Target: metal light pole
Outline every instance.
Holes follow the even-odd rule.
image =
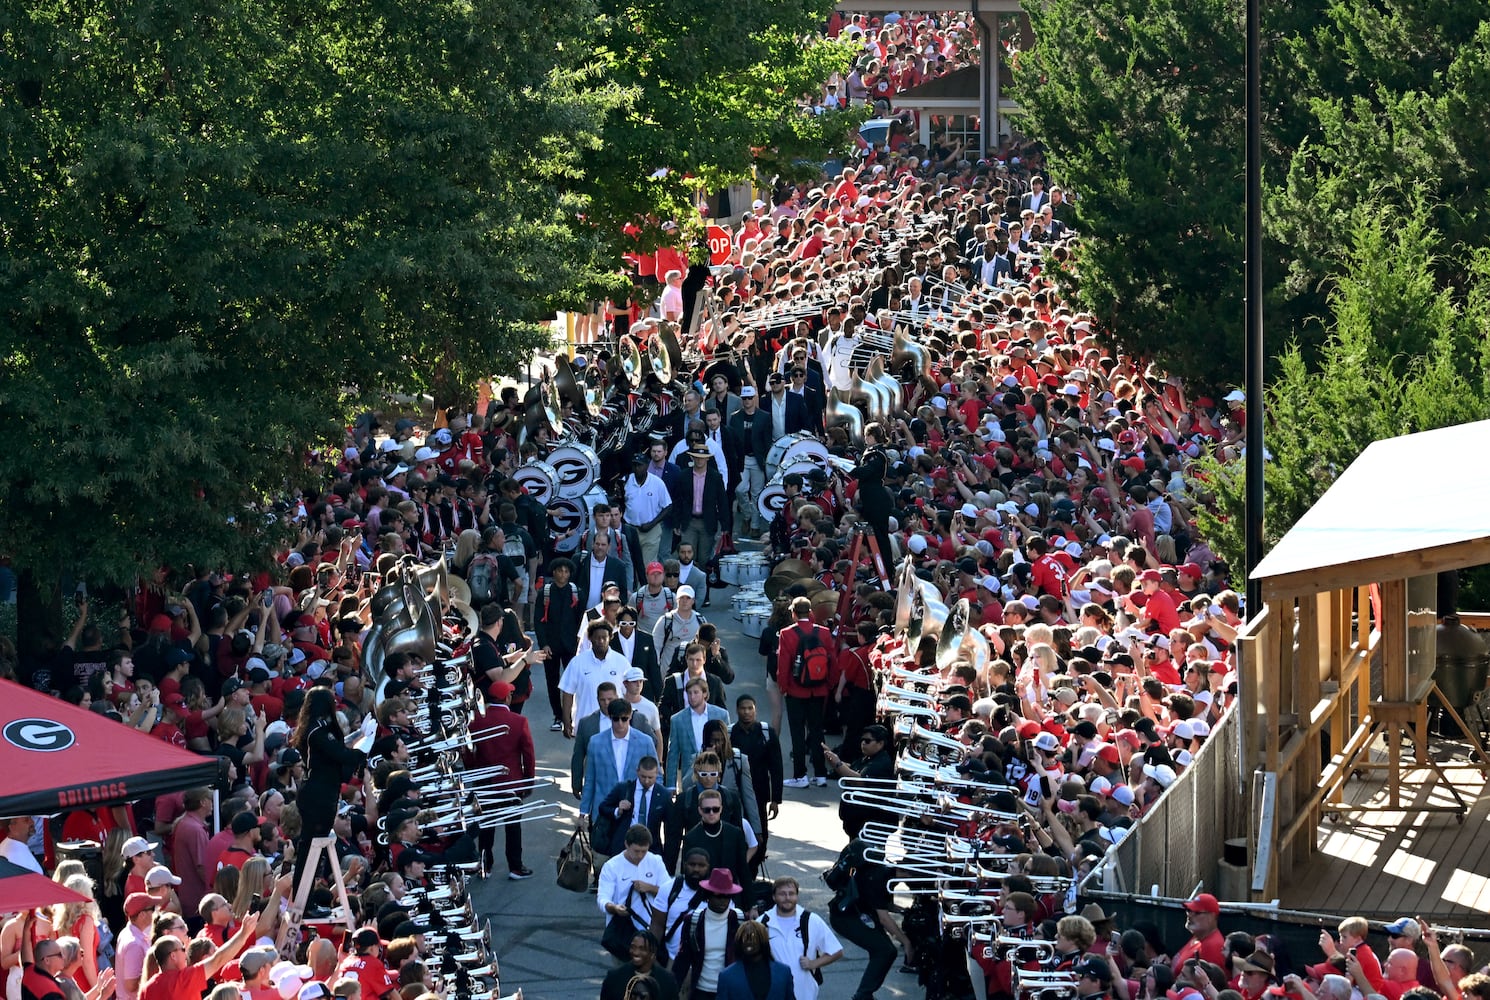
[[[1260,612],[1262,605],[1260,584],[1251,578],[1252,571],[1262,559],[1264,485],[1263,402],[1264,354],[1263,350],[1261,129],[1260,86],[1260,0],[1246,0],[1246,57],[1245,270],[1244,350],[1245,354],[1245,524],[1246,600],[1248,617]]]

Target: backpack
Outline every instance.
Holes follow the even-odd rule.
[[[863,862],[861,842],[853,840],[843,848],[832,866],[822,873],[821,877],[827,887],[834,892],[829,908],[834,912],[842,914],[854,912],[857,908],[859,892],[856,878],[859,865]]]
[[[498,564],[496,556],[491,553],[482,553],[473,557],[467,569],[467,582],[471,595],[473,604],[484,604],[493,600],[493,584]]]
[[[673,611],[675,607],[674,594],[670,587],[663,586],[660,596],[664,599],[665,605],[664,614]],[[637,589],[632,596],[631,603],[634,607],[641,608],[645,599],[649,596],[647,586]],[[670,625],[665,638],[670,638],[671,632]]]
[[[805,630],[797,626],[798,645],[791,668],[793,682],[804,687],[813,687],[826,683],[830,672],[830,663],[828,651],[817,637],[816,628],[810,627]]]
[[[521,571],[525,571],[527,559],[526,548],[521,537],[518,533],[519,530],[515,524],[512,531],[506,533],[503,552]]]
[[[542,616],[540,620],[547,622],[551,596],[554,584],[550,581],[543,585],[542,596]],[[571,607],[577,607],[579,602],[577,587],[572,581],[565,585],[571,595]]]
[[[802,957],[808,957],[810,948],[809,937],[809,926],[812,913],[804,908],[798,907],[799,917],[799,932],[802,942]],[[813,969],[811,975],[820,986],[823,982],[823,976],[820,969]],[[763,913],[758,920],[764,926],[769,926],[769,913]],[[774,960],[782,962],[790,968],[797,967],[794,963],[773,955]]]

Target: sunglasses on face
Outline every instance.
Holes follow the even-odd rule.
[[[717,778],[721,772],[717,771],[697,771],[696,774],[699,778]]]
[[[719,813],[722,811],[721,807],[700,807],[700,812],[704,814],[714,814]]]

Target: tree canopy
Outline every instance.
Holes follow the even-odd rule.
[[[559,297],[596,267],[594,234],[574,221],[585,205],[572,190],[604,117],[624,96],[571,40],[585,38],[595,14],[585,3],[555,4],[538,18],[530,8],[493,1],[360,4],[202,0],[111,7],[66,0],[41,0],[0,13],[0,87],[21,98],[0,103],[0,247],[0,426],[12,444],[0,459],[6,497],[0,544],[21,565],[52,575],[64,568],[94,580],[128,580],[149,564],[216,561],[258,546],[261,523],[241,515],[304,473],[307,446],[341,441],[338,425],[367,394],[386,389],[428,389],[517,366],[548,338],[542,323]]]
[[[149,0],[123,8],[60,0],[0,8],[0,252],[0,426],[13,444],[0,459],[5,491],[0,546],[24,570],[127,582],[146,565],[212,564],[262,550],[263,518],[248,513],[307,474],[306,449],[340,442],[345,419],[383,391],[424,392],[455,400],[479,377],[518,369],[549,339],[544,323],[559,305],[615,280],[621,222],[688,209],[689,184],[748,177],[755,154],[823,158],[835,124],[794,115],[792,100],[848,58],[835,44],[804,42],[831,4],[759,0],[720,7],[693,2],[638,8],[597,0],[518,5],[492,0],[436,0],[424,4],[233,0]]]

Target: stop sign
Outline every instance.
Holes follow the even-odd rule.
[[[710,255],[710,264],[716,266],[724,264],[730,257],[732,250],[732,242],[731,235],[728,229],[717,225],[710,225],[707,230],[707,243]]]

